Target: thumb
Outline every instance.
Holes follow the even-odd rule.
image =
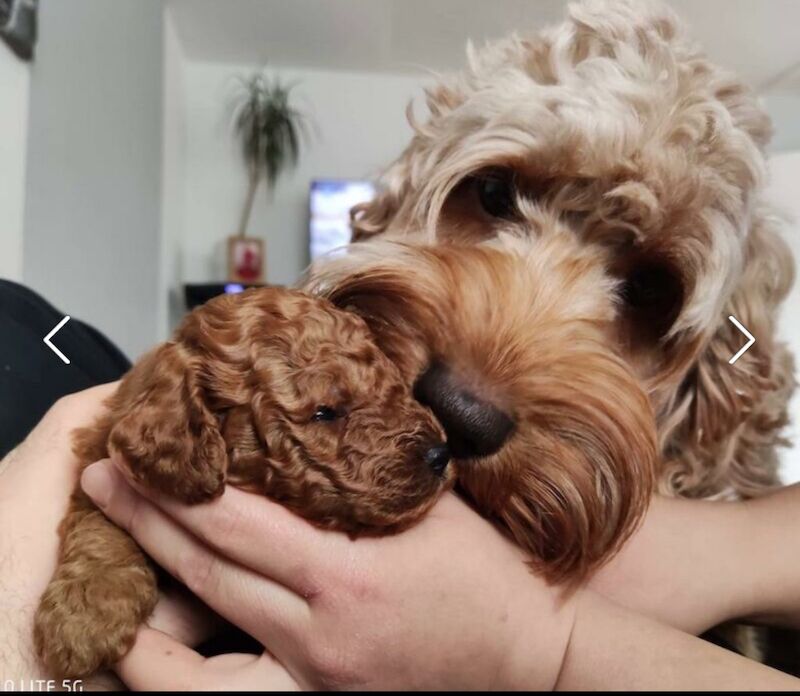
[[[121,680],[133,691],[151,691],[155,690],[172,691],[191,691],[205,661],[203,656],[164,633],[144,626],[139,631],[134,645],[124,658],[116,665],[116,671]]]
[[[234,691],[239,690],[254,691],[290,691],[299,690],[299,686],[286,670],[271,656],[266,652],[260,655],[242,654],[230,654],[206,658],[167,635],[151,628],[144,627],[139,630],[135,644],[129,652],[118,664],[116,668],[119,678],[133,691],[183,691],[206,690]]]

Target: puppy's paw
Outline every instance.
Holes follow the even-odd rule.
[[[95,574],[66,577],[62,573],[53,579],[43,595],[36,613],[34,623],[34,644],[40,660],[55,678],[72,679],[83,679],[101,669],[112,666],[124,656],[133,644],[137,630],[154,609],[157,599],[155,578],[149,568],[97,569]]]

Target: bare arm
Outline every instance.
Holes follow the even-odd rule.
[[[745,502],[746,518],[745,522],[746,534],[743,540],[748,550],[748,561],[755,576],[753,584],[749,586],[745,606],[750,608],[741,614],[753,622],[800,629],[800,556],[797,552],[798,537],[800,533],[800,484],[796,484],[764,497]]]
[[[574,626],[556,689],[561,690],[746,690],[798,690],[800,681],[783,673],[752,661],[670,627],[624,609],[594,593],[586,592],[579,600]]]
[[[696,501],[655,498],[641,527],[616,558],[598,572],[589,584],[592,589],[621,605],[686,632],[699,633],[722,622],[735,618],[748,618],[754,621],[800,628],[800,556],[790,552],[800,531],[800,485],[795,485],[759,499],[743,503]]]

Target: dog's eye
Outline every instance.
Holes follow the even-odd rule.
[[[676,272],[666,264],[657,262],[643,262],[631,271],[625,280],[622,290],[622,297],[630,309],[640,330],[647,328],[657,337],[663,336],[671,326],[680,310],[683,300],[683,290],[681,281]]]
[[[314,422],[330,422],[336,420],[340,415],[332,408],[325,406],[318,406],[311,419]]]
[[[516,211],[515,196],[515,191],[512,174],[503,172],[489,172],[476,177],[475,184],[481,207],[490,216],[503,219],[508,219],[513,217]]]
[[[627,279],[623,287],[623,297],[628,304],[638,309],[667,308],[675,298],[679,288],[679,284],[673,273],[665,267],[656,265],[648,265],[633,271]]]

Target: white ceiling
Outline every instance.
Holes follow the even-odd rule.
[[[408,72],[422,68],[451,69],[463,65],[465,41],[470,38],[478,42],[516,30],[524,31],[561,19],[566,0],[168,0],[181,44],[189,60]],[[713,59],[737,71],[757,87],[774,84],[774,89],[800,89],[800,0],[671,0],[671,4],[687,22],[695,38],[699,39]]]

